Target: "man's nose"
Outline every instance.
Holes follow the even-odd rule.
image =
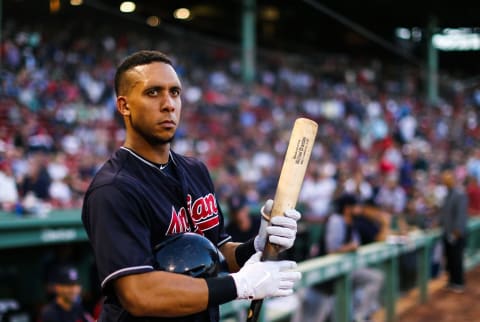
[[[161,109],[163,110],[174,111],[175,109],[175,101],[173,97],[167,93],[164,95],[163,95],[161,103]]]

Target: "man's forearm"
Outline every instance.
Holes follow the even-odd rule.
[[[206,310],[208,303],[208,287],[205,279],[198,278],[194,278],[184,275],[158,271],[154,271],[148,273],[127,275],[118,279],[114,283],[116,293],[123,307],[133,316],[144,316],[171,317],[187,315],[197,313]]]

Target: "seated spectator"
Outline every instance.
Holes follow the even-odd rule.
[[[78,271],[74,267],[64,266],[59,268],[56,276],[54,288],[55,290],[55,298],[50,303],[46,305],[41,314],[40,322],[93,322],[92,316],[84,310],[80,298],[82,288],[81,287]]]
[[[361,244],[359,235],[356,229],[354,221],[354,217],[362,212],[362,210],[356,197],[350,194],[344,194],[336,201],[337,211],[327,217],[324,235],[320,243],[320,250],[321,254],[345,253],[356,251]],[[382,288],[384,278],[383,274],[380,270],[367,267],[352,270],[352,283],[356,300],[352,303],[353,309],[354,321],[367,321],[370,317],[380,306],[380,292]],[[320,298],[320,303],[314,303],[315,310],[308,308],[308,302],[304,303],[303,312],[311,312],[307,316],[303,316],[301,321],[306,321],[311,319],[315,321],[323,321],[332,313],[334,305],[333,281],[329,281],[318,284],[307,290],[307,298]]]
[[[391,220],[391,214],[374,205],[368,204],[362,204],[358,203],[354,209],[354,218],[353,216],[354,225],[360,237],[360,244],[365,245],[374,242],[385,240],[390,230]]]
[[[348,195],[343,195],[337,202],[337,212],[330,216],[326,224],[325,238],[324,236],[325,250],[327,254],[336,253],[343,253],[356,251],[360,244],[360,237],[355,227],[354,216],[366,212],[359,205],[357,200],[354,196]],[[354,313],[355,321],[365,321],[375,310],[379,308],[380,293],[383,283],[383,274],[380,270],[366,267],[355,269],[352,273],[352,283],[355,290],[361,290],[362,293],[359,299],[359,302],[354,305]]]

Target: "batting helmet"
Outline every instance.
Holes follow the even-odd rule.
[[[154,248],[155,264],[157,270],[183,274],[198,278],[215,277],[225,269],[225,259],[212,242],[206,238],[196,233],[183,233],[166,236],[165,239]]]

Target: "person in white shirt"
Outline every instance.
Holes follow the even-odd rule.
[[[18,191],[15,179],[10,164],[5,161],[0,164],[0,185],[1,189],[0,198],[0,209],[7,211],[12,211],[19,199]]]
[[[398,184],[398,177],[394,174],[389,174],[385,179],[384,184],[380,188],[376,198],[376,202],[378,206],[391,213],[395,215],[401,214],[405,209],[407,201],[406,197],[406,193],[404,189]]]
[[[300,201],[306,204],[307,209],[306,214],[315,218],[322,218],[329,213],[333,196],[336,188],[336,182],[328,172],[326,167],[319,167],[321,168],[314,169],[309,176],[305,179],[300,195]]]

